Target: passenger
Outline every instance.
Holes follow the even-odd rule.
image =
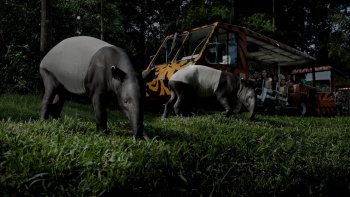
[[[288,88],[288,92],[291,93],[295,92],[294,91],[294,81],[292,79],[291,74],[287,74],[286,76],[286,80],[285,80],[287,84]]]
[[[272,81],[272,90],[277,90],[278,84],[278,75],[277,74],[273,74]]]
[[[253,87],[254,89],[258,88],[262,88],[262,81],[261,76],[259,70],[254,70],[253,77],[251,80],[253,83]]]
[[[270,78],[266,69],[265,69],[263,70],[262,71],[262,79],[263,81],[262,88],[263,86],[262,91],[261,104],[264,105],[265,100],[267,93],[272,93],[272,80],[271,76]]]
[[[222,50],[222,61],[218,63],[221,64],[229,64],[230,62],[230,58],[227,54],[226,51],[226,47],[223,47]]]
[[[285,76],[282,74],[278,74],[279,79],[285,79]]]
[[[287,85],[285,79],[281,79],[281,82],[279,83],[281,83],[279,87],[279,91],[280,95],[285,96],[287,95],[287,91],[288,91]]]
[[[335,111],[337,114],[337,116],[340,116],[343,110],[343,109],[346,105],[346,98],[342,91],[337,91],[339,92],[335,92],[335,100],[334,98],[335,102]]]
[[[288,87],[286,82],[285,79],[281,79],[279,88],[278,92],[279,90],[279,96],[282,98],[280,99],[286,100],[284,99],[288,98]],[[285,103],[285,105],[288,105],[288,99]],[[282,104],[284,104],[283,101]]]
[[[321,92],[329,92],[330,90],[329,86],[325,85],[327,84],[322,84]]]
[[[345,101],[345,96],[342,91],[339,91],[335,93],[336,98],[336,102],[339,102],[344,103]]]
[[[291,78],[291,74],[287,74],[285,78],[286,83],[288,84],[289,82],[293,82]]]

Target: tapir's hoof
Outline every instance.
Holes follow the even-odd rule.
[[[146,132],[145,131],[144,129],[142,133],[139,133],[139,132],[135,135],[133,135],[134,142],[135,141],[139,139],[149,141],[149,138]]]
[[[150,140],[148,136],[144,136],[140,137],[133,136],[133,140],[136,142],[138,140],[142,140],[149,141]]]
[[[143,139],[147,141],[149,141],[151,139],[147,136],[143,136]]]
[[[103,130],[103,134],[108,135],[110,134],[110,131],[108,130]]]
[[[230,117],[231,114],[224,111],[224,112],[221,113],[222,115],[226,117]]]

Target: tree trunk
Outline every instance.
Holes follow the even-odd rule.
[[[236,0],[232,0],[231,15],[231,23],[234,25],[240,25],[238,24],[239,22],[238,15],[239,17],[238,9],[237,0],[235,1]]]
[[[41,29],[40,50],[40,58],[43,59],[46,54],[52,47],[52,13],[51,15],[52,0],[41,0]],[[38,73],[38,81],[36,90],[37,94],[42,95],[44,92],[43,82],[42,82],[41,78]]]
[[[42,59],[51,48],[52,46],[52,13],[51,15],[52,0],[41,0],[41,32],[40,49],[41,57]]]

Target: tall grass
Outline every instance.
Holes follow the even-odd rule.
[[[112,110],[108,111],[109,119],[108,126],[113,133],[106,135],[96,131],[91,106],[70,102],[65,104],[61,120],[39,121],[40,99],[29,95],[1,95],[0,100],[0,183],[0,196],[36,196],[40,195],[55,196],[99,196],[122,195],[147,196],[288,196],[350,195],[350,176],[350,129],[348,117],[335,118],[272,116],[257,115],[255,121],[249,121],[245,113],[229,118],[223,118],[219,112],[201,112],[199,116],[182,118],[171,116],[164,122],[160,122],[160,113],[150,112],[145,114],[145,128],[153,140],[148,141],[133,141],[130,126],[122,113]]]

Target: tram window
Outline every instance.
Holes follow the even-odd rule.
[[[235,67],[237,66],[237,45],[236,34],[223,29],[219,29],[216,36],[215,36],[211,39],[210,43],[220,43],[220,53],[215,53],[218,54],[222,54],[222,58],[216,58],[216,60],[221,60],[218,62],[213,62],[211,61],[207,63],[217,63],[225,65],[227,65]],[[210,48],[206,57],[209,58],[211,50]]]

